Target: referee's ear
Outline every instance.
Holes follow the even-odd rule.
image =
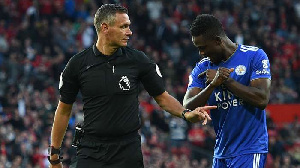
[[[100,28],[100,32],[108,33],[106,32],[108,32],[108,24],[104,23],[102,23]]]

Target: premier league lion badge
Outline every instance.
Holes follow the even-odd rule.
[[[122,76],[119,82],[120,89],[124,90],[125,91],[130,89],[130,82],[127,76]]]

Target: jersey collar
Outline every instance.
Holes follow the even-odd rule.
[[[93,51],[95,56],[107,56],[103,54],[97,49],[96,44],[95,43],[93,46]],[[122,51],[121,48],[118,48],[116,52],[109,57],[121,56],[122,55]]]

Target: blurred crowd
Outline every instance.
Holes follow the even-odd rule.
[[[192,20],[200,13],[208,13],[213,14],[220,19],[230,39],[239,44],[254,45],[264,49],[270,59],[272,75],[272,86],[270,103],[300,103],[300,1],[296,0],[216,0],[212,1],[200,0],[113,0],[100,0],[0,0],[0,168],[44,168],[49,166],[46,156],[55,109],[58,101],[58,85],[59,77],[67,62],[74,54],[92,45],[96,39],[96,33],[93,26],[94,13],[102,3],[118,3],[128,8],[133,34],[128,45],[143,51],[158,64],[163,74],[167,91],[181,101],[185,93],[188,81],[188,76],[196,62],[201,59],[196,48],[192,45],[189,29]],[[140,130],[142,137],[142,147],[144,156],[145,168],[206,168],[211,166],[215,135],[211,124],[204,126],[200,124],[189,124],[162,111],[146,92],[142,91],[139,97],[140,101],[140,108],[143,124]],[[296,117],[293,123],[276,124],[268,116],[269,140],[269,152],[267,162],[267,168],[300,168],[300,120]],[[71,145],[75,124],[83,119],[82,102],[80,95],[74,105],[72,114],[62,147],[65,167],[69,165],[76,151]]]

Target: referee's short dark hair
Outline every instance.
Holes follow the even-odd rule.
[[[120,5],[114,4],[105,4],[101,6],[97,11],[94,18],[94,25],[96,29],[97,33],[100,28],[101,24],[104,22],[110,25],[113,25],[115,20],[115,17],[116,13],[124,13],[128,14],[128,10],[124,7]]]
[[[198,15],[194,21],[192,23],[190,27],[190,34],[193,36],[198,36],[203,35],[206,37],[211,38],[217,36],[225,36],[225,32],[224,31],[221,23],[215,16],[208,14],[200,14],[202,15]]]

